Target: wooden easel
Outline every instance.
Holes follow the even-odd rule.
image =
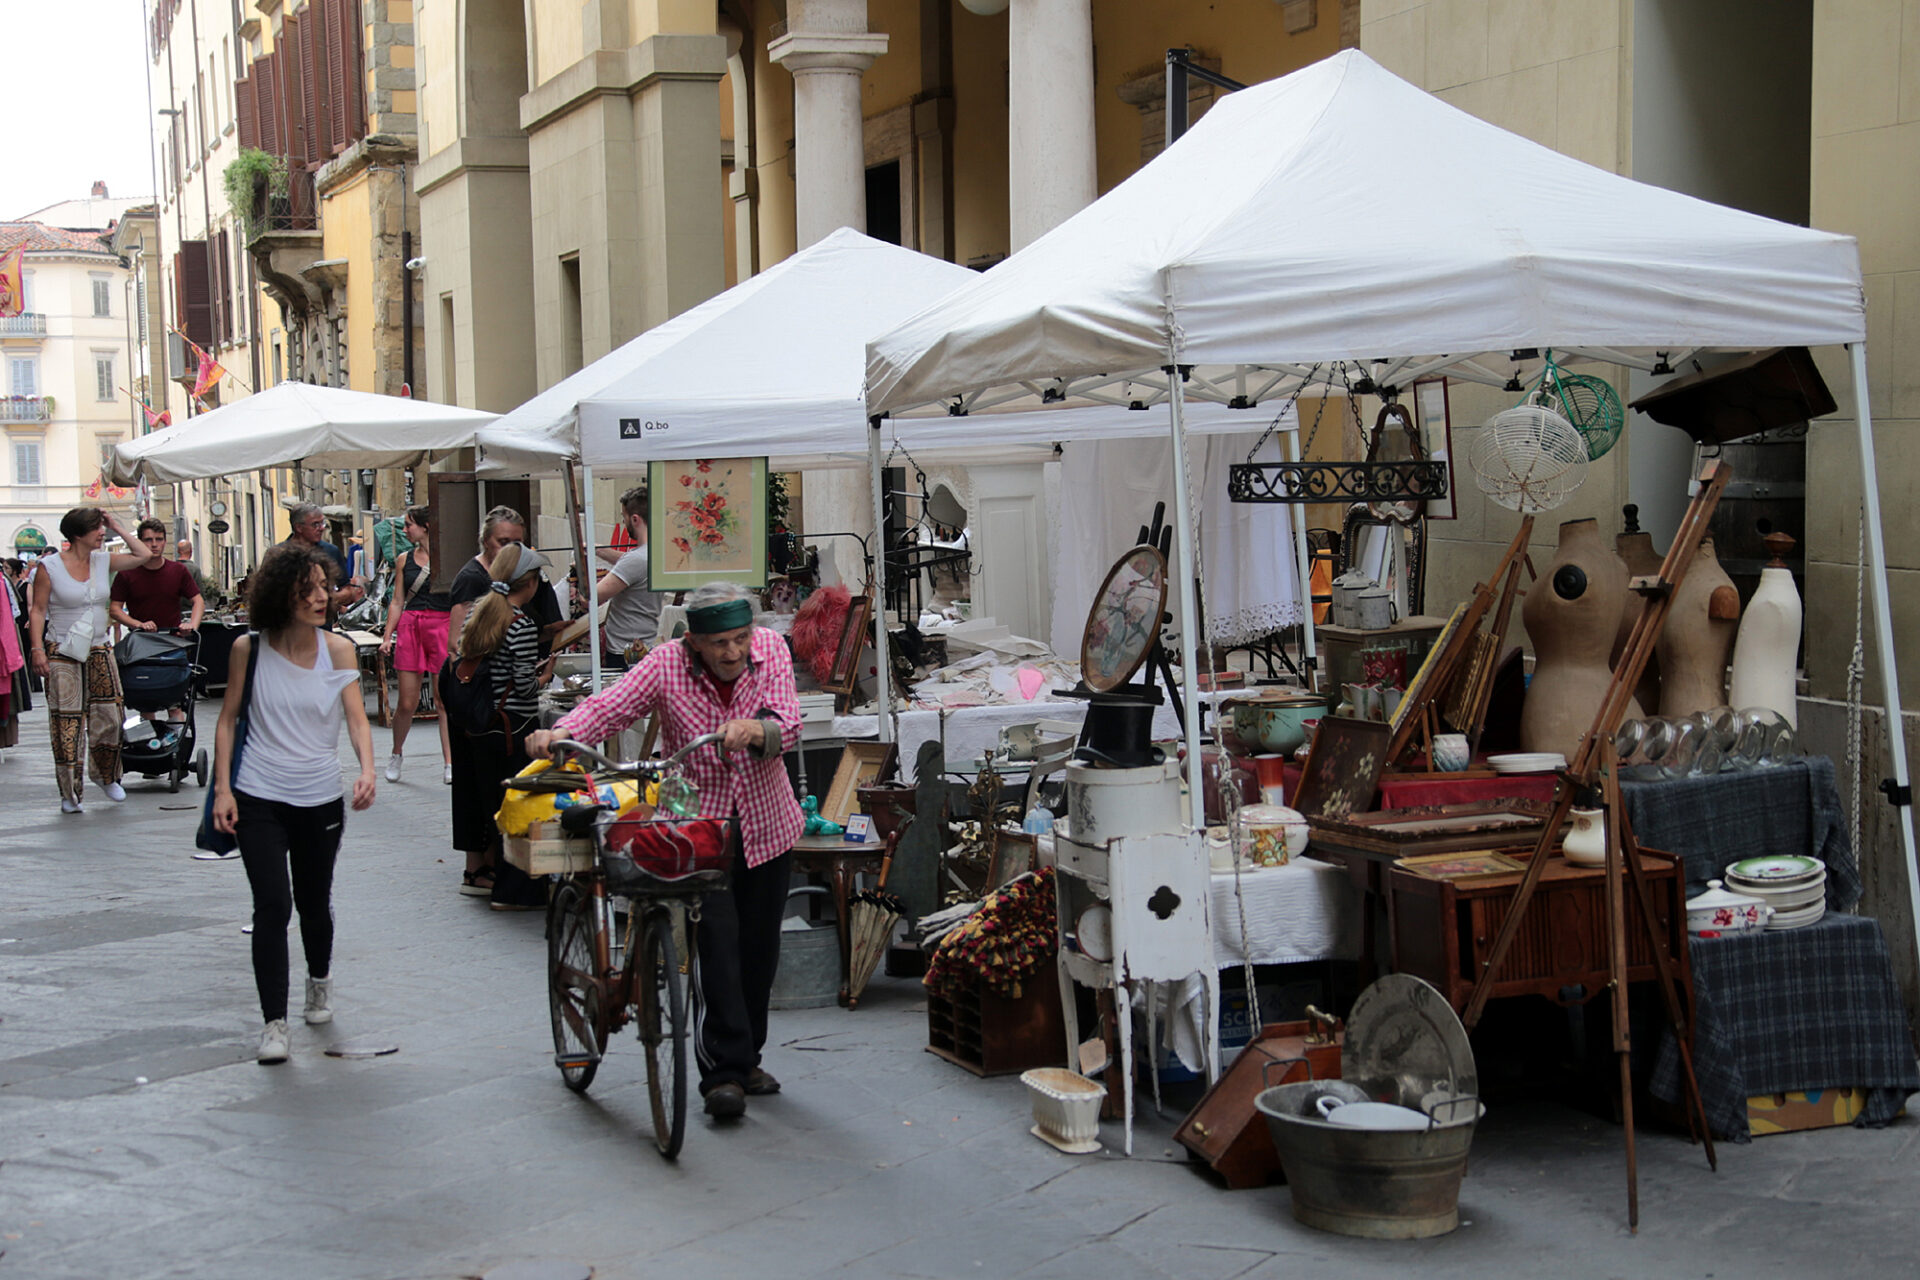
[[[1451,628],[1440,651],[1430,657],[1431,669],[1426,671],[1418,689],[1409,691],[1410,705],[1403,703],[1385,756],[1389,764],[1401,759],[1418,735],[1424,757],[1431,767],[1433,738],[1438,731],[1440,703],[1445,692],[1463,675],[1472,675],[1472,669],[1461,666],[1473,652],[1481,621],[1495,605],[1495,588],[1487,583],[1476,584],[1475,592],[1457,626]],[[1496,585],[1506,578],[1511,593],[1534,524],[1533,515],[1527,515],[1489,580]],[[1510,593],[1502,603],[1500,615],[1502,632],[1511,603]]]
[[[1660,992],[1679,1048],[1690,1131],[1703,1142],[1710,1168],[1717,1169],[1717,1160],[1693,1066],[1690,1034],[1669,957],[1668,939],[1662,938],[1638,848],[1621,800],[1614,737],[1673,603],[1673,598],[1693,560],[1731,471],[1718,460],[1707,462],[1699,473],[1697,490],[1657,576],[1634,579],[1630,586],[1648,601],[1634,627],[1594,719],[1557,789],[1556,799],[1509,910],[1462,1016],[1468,1029],[1477,1024],[1570,810],[1579,802],[1599,799],[1607,817],[1606,895],[1613,1044],[1620,1072],[1620,1102],[1624,1124],[1630,1229],[1638,1229],[1637,1170],[1628,1025],[1625,880],[1631,878],[1659,976]]]

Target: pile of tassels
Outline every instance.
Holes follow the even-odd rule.
[[[1057,948],[1054,873],[1050,866],[1018,877],[987,896],[976,910],[942,936],[930,956],[924,984],[933,993],[947,999],[981,986],[1011,1000],[1021,997],[1025,980],[1054,958]]]

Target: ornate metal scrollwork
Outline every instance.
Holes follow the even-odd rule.
[[[1236,503],[1378,502],[1444,498],[1448,493],[1449,465],[1439,461],[1399,461],[1395,462],[1309,462],[1232,464],[1229,469],[1229,498]]]

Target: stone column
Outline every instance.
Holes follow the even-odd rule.
[[[1009,184],[1011,248],[1015,252],[1093,201],[1097,193],[1091,0],[1011,0],[1009,30]]]
[[[792,73],[795,91],[796,246],[804,249],[843,225],[866,230],[864,150],[861,87],[861,75],[888,46],[888,35],[866,31],[866,0],[789,0],[789,31],[769,44],[769,57]]]

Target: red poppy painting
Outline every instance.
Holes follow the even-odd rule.
[[[767,467],[765,458],[656,461],[649,463],[650,492],[657,496],[650,513],[650,541],[658,550],[649,565],[651,590],[681,590],[718,580],[754,587],[765,585],[767,569]]]

